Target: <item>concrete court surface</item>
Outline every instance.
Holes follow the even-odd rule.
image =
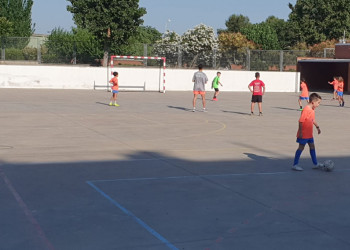
[[[321,93],[324,100],[315,113],[322,132],[314,135],[319,162],[332,158],[337,168],[332,172],[313,170],[307,146],[300,163],[306,171],[296,173],[290,169],[297,145],[295,139],[299,114],[296,93],[266,93],[263,100],[264,117],[250,116],[250,93],[222,92],[217,102],[211,102],[212,92],[207,93],[207,112],[191,112],[192,92],[169,92],[165,94],[150,92],[124,92],[119,94],[119,107],[107,106],[111,94],[106,91],[1,89],[0,94],[0,202],[0,249],[22,250],[61,249],[107,250],[176,249],[350,249],[350,203],[349,130],[350,118],[349,97],[345,96],[345,107],[341,108],[331,99],[331,93]],[[196,109],[201,110],[200,98]]]

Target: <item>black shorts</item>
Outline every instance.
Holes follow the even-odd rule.
[[[258,103],[262,102],[262,95],[252,95],[252,100],[250,101],[254,103],[258,102]]]
[[[215,91],[219,91],[219,88],[214,88]]]

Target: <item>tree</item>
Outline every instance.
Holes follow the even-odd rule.
[[[246,51],[246,49],[255,49],[256,47],[257,46],[253,42],[248,40],[245,36],[240,33],[234,33],[224,32],[220,34],[218,38],[220,48],[223,52],[231,50],[236,50],[242,52],[242,51]]]
[[[6,17],[7,21],[13,24],[11,31],[8,35],[15,37],[29,37],[33,34],[35,25],[32,25],[31,15],[31,11],[33,4],[33,0],[0,0],[0,17]]]
[[[106,65],[109,49],[114,53],[120,54],[120,45],[127,44],[129,38],[136,33],[137,29],[143,22],[141,18],[146,12],[145,8],[139,8],[139,0],[68,0],[71,4],[71,6],[67,6],[67,10],[73,14],[73,18],[78,28],[86,29],[96,37],[105,51],[104,56],[104,65]]]
[[[184,33],[181,38],[181,44],[183,53],[185,57],[193,58],[192,62],[188,62],[192,67],[195,62],[197,62],[197,64],[201,63],[204,65],[210,65],[215,56],[213,52],[218,49],[218,41],[216,37],[212,28],[203,24],[200,24],[189,30]]]
[[[45,43],[45,45],[48,51],[47,52],[43,59],[45,62],[66,63],[71,63],[73,58],[76,58],[79,63],[89,63],[91,64],[95,63],[95,59],[99,58],[103,55],[103,51],[100,49],[99,44],[96,38],[87,30],[78,28],[74,28],[69,32],[59,28],[53,30]]]
[[[8,21],[6,17],[0,17],[0,37],[8,37],[12,32],[13,34],[13,25],[12,23]]]
[[[311,45],[327,40],[342,38],[344,31],[350,32],[350,7],[349,0],[297,0],[296,5],[288,4],[291,11],[289,18],[295,33],[297,41],[305,42],[309,45]]]
[[[167,59],[167,64],[173,66],[177,65],[178,61],[179,54],[181,41],[181,36],[176,33],[177,32],[171,31],[172,32],[167,31],[162,39],[157,41],[154,46],[154,54],[157,56],[166,57]]]
[[[280,49],[279,43],[278,42],[278,38],[275,30],[270,27],[267,23],[261,23],[257,24],[254,24],[246,27],[242,29],[242,34],[244,35],[250,40],[257,44],[261,49],[266,50],[276,50]]]
[[[126,45],[122,45],[120,49],[121,51],[120,53],[124,55],[137,55],[142,56],[144,53],[144,44],[149,45],[153,45],[154,44],[161,39],[162,35],[158,30],[152,27],[148,26],[139,26],[137,29],[136,33],[129,38],[127,43]]]
[[[235,15],[231,15],[228,20],[226,20],[225,24],[227,28],[227,29],[223,31],[229,32],[233,32],[234,33],[241,32],[242,29],[250,25],[251,25],[249,18],[246,16],[241,15],[237,15],[233,14]]]
[[[265,23],[271,27],[276,33],[278,38],[279,47],[282,49],[289,49],[294,45],[295,45],[297,41],[295,41],[292,26],[291,28],[291,23],[284,20],[285,19],[280,19],[274,16],[270,16],[265,20],[264,24]]]

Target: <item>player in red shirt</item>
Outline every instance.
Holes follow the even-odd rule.
[[[333,100],[337,99],[337,95],[338,83],[338,77],[335,76],[334,75],[333,80],[332,82],[327,82],[332,85],[333,85],[334,90],[333,95]]]
[[[302,103],[301,101],[303,100],[307,100],[305,101],[309,102],[309,93],[306,81],[302,77],[300,86],[301,90],[301,95],[300,95],[298,100],[300,108],[300,112],[301,111],[303,110]]]
[[[322,99],[321,96],[316,93],[312,93],[309,98],[309,102],[304,108],[301,114],[299,121],[299,125],[297,135],[297,143],[299,143],[299,146],[295,154],[294,162],[292,168],[292,169],[297,171],[301,171],[304,169],[298,165],[300,157],[305,146],[307,144],[309,145],[311,158],[314,165],[313,169],[322,168],[324,165],[317,162],[315,147],[313,135],[313,126],[317,127],[318,134],[322,133],[315,119],[315,109],[319,106]]]
[[[117,100],[117,95],[119,91],[118,76],[118,72],[113,72],[114,77],[109,81],[112,85],[113,83],[112,90],[112,96],[110,100],[109,106],[113,106],[113,100],[114,102],[114,106],[121,106],[116,102]]]
[[[265,91],[265,86],[264,82],[260,80],[260,73],[256,71],[255,76],[256,79],[251,82],[248,86],[248,89],[252,92],[251,109],[251,115],[254,115],[254,107],[256,102],[258,102],[259,112],[259,116],[262,116],[262,96],[264,95]]]
[[[342,77],[339,77],[338,80],[338,84],[337,93],[339,104],[340,107],[344,107],[345,102],[344,101],[343,95],[344,87],[344,81]]]

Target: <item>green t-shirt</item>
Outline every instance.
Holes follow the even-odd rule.
[[[220,77],[216,76],[213,80],[212,85],[213,88],[218,88],[219,86]]]

